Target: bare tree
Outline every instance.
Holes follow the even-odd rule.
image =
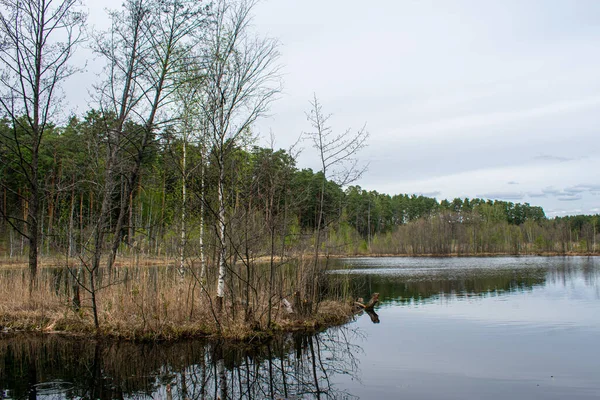
[[[202,107],[203,116],[208,126],[212,152],[212,162],[216,163],[219,173],[218,183],[217,226],[219,250],[219,267],[217,287],[217,311],[221,310],[225,293],[225,279],[227,268],[225,185],[225,154],[247,134],[252,123],[267,112],[270,105],[281,89],[278,60],[278,42],[274,39],[254,37],[250,31],[251,12],[256,3],[256,0],[217,0],[214,6],[211,28],[208,36],[205,56],[205,70],[204,101]]]
[[[84,39],[83,31],[86,15],[81,9],[79,0],[2,0],[0,15],[0,60],[2,64],[0,75],[0,105],[2,112],[11,121],[12,131],[0,138],[16,157],[17,162],[15,167],[27,183],[28,193],[16,193],[13,188],[5,186],[5,189],[22,198],[27,206],[27,215],[22,219],[15,216],[3,215],[14,229],[29,240],[29,251],[30,288],[32,288],[37,274],[41,209],[40,204],[43,191],[39,174],[39,155],[44,136],[51,125],[50,120],[59,108],[61,83],[81,69],[69,64],[74,51]]]
[[[365,126],[353,133],[350,128],[340,134],[335,133],[329,123],[331,114],[324,114],[320,103],[315,93],[310,104],[310,111],[305,114],[313,130],[305,133],[305,137],[310,140],[317,151],[321,167],[321,183],[315,230],[315,250],[311,284],[308,293],[313,296],[312,302],[316,305],[318,264],[323,231],[329,223],[324,215],[326,182],[330,180],[343,187],[357,180],[365,170],[367,166],[360,166],[357,157],[358,152],[365,147],[369,135]]]
[[[197,41],[195,36],[205,23],[205,6],[194,0],[125,0],[122,12],[110,12],[113,25],[110,31],[96,36],[95,50],[107,60],[106,80],[98,89],[100,96],[99,102],[104,113],[117,116],[107,127],[107,150],[101,210],[95,230],[94,271],[99,267],[107,219],[113,208],[113,196],[116,186],[116,175],[125,176],[125,189],[122,195],[124,200],[118,206],[117,218],[113,228],[113,237],[108,262],[108,271],[112,269],[122,236],[128,204],[127,199],[132,199],[140,177],[143,162],[160,126],[170,122],[172,118],[167,111],[175,100],[173,96],[180,84],[178,69],[185,65]],[[125,126],[127,122],[135,123],[138,127],[134,133],[125,134]]]

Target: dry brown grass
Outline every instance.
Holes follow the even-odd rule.
[[[96,331],[93,320],[90,294],[81,289],[81,307],[78,311],[72,306],[73,280],[67,269],[42,268],[34,290],[29,294],[27,269],[21,268],[0,270],[0,330],[17,330],[41,332],[60,332],[79,335],[98,334],[132,340],[171,340],[195,337],[217,336],[239,340],[252,340],[261,339],[277,332],[302,329],[313,330],[322,327],[346,322],[352,314],[351,306],[341,302],[323,302],[315,315],[301,318],[286,315],[279,301],[273,301],[272,326],[267,326],[266,308],[268,303],[265,295],[258,294],[251,303],[252,315],[247,319],[244,304],[227,302],[222,313],[217,319],[213,306],[213,294],[203,290],[191,273],[182,278],[170,267],[156,266],[152,268],[141,268],[129,269],[126,275],[122,270],[109,286],[107,277],[100,277],[100,286],[104,285],[97,293],[98,310],[100,330]]]
[[[173,264],[173,259],[164,257],[147,256],[141,257],[133,255],[119,255],[115,261],[115,266],[120,267],[133,267],[156,266],[160,265],[164,266]],[[28,260],[26,256],[16,256],[11,258],[7,256],[0,256],[0,269],[5,268],[27,268],[28,264]],[[60,267],[66,264],[65,257],[61,255],[55,256],[43,256],[39,258],[38,265],[40,268],[55,267]],[[73,266],[79,264],[79,259],[71,257],[68,261],[69,265]]]

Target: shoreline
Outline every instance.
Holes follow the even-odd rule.
[[[95,329],[90,315],[76,315],[73,311],[68,309],[46,313],[42,310],[32,311],[19,311],[0,314],[0,341],[6,336],[22,335],[57,336],[86,340],[110,340],[137,343],[160,342],[168,343],[189,340],[221,340],[232,343],[259,344],[280,336],[292,333],[314,334],[335,326],[341,326],[352,321],[357,312],[348,301],[335,301],[327,300],[322,303],[317,313],[308,317],[293,315],[277,318],[270,328],[263,328],[251,323],[241,323],[234,321],[223,321],[218,325],[204,321],[190,321],[182,325],[172,321],[155,327],[141,327],[137,324],[118,321],[113,324],[104,323],[99,330]]]
[[[417,254],[395,253],[370,253],[336,254],[320,255],[320,258],[340,259],[347,258],[383,258],[387,257],[408,258],[456,258],[463,257],[468,258],[521,257],[581,257],[600,256],[600,251],[595,252],[542,252],[516,253],[451,253],[441,254],[429,253]],[[115,267],[138,267],[161,266],[175,266],[177,260],[171,259],[148,257],[120,256],[115,263]],[[59,259],[52,256],[44,256],[39,259],[38,268],[54,268],[64,266],[66,262],[64,258]],[[24,259],[0,259],[0,269],[4,267],[21,268],[26,268],[28,264],[25,256]],[[269,257],[259,257],[254,260],[258,264],[269,262]],[[69,259],[69,266],[75,265],[78,259]]]

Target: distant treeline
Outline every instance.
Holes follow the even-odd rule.
[[[422,196],[397,195],[393,196],[362,190],[358,187],[351,187],[346,191],[348,223],[358,231],[365,240],[353,250],[358,253],[433,255],[456,254],[480,254],[585,253],[597,252],[599,215],[583,215],[559,217],[549,220],[541,207],[496,200],[470,199],[438,200]]]
[[[328,232],[323,248],[327,253],[436,254],[526,253],[547,252],[595,252],[598,216],[572,216],[547,219],[542,208],[528,204],[467,198],[441,201],[421,195],[388,195],[351,186],[345,189],[328,179],[325,186],[323,216],[319,222],[319,205],[323,173],[297,167],[294,158],[286,151],[247,145],[231,145],[224,158],[226,182],[225,194],[227,206],[233,216],[243,211],[257,219],[274,209],[286,220],[278,228],[278,234],[289,248],[309,246],[317,226]],[[39,166],[42,211],[40,250],[45,255],[67,251],[74,255],[94,228],[100,210],[105,163],[102,156],[106,142],[106,127],[112,117],[91,110],[83,119],[73,117],[65,127],[51,126],[40,151]],[[107,233],[113,231],[121,205],[127,208],[127,218],[121,233],[126,245],[122,251],[137,251],[147,255],[178,256],[180,244],[182,193],[182,139],[166,129],[158,135],[144,155],[138,187],[126,197],[126,179],[121,177],[121,188],[113,192],[114,210],[106,228]],[[212,151],[199,143],[186,143],[186,160],[189,176],[185,178],[188,197],[186,201],[190,246],[199,235],[204,235],[207,249],[216,248],[217,191],[219,175],[217,160],[211,158]],[[18,234],[18,230],[26,230],[28,226],[18,221],[26,219],[28,208],[27,198],[28,184],[19,166],[20,161],[10,149],[14,144],[6,139],[0,143],[0,181],[2,189],[2,213],[11,218],[0,220],[0,249],[9,256],[24,254],[27,243]],[[131,154],[136,150],[136,133],[142,130],[130,123],[127,128]],[[14,126],[5,120],[0,123],[3,138],[10,138]],[[256,255],[269,243],[263,235],[256,243]],[[14,140],[26,141],[28,136],[17,133]],[[117,167],[123,171],[131,167],[125,162]],[[232,229],[241,222],[232,220]],[[200,224],[207,228],[201,233]]]

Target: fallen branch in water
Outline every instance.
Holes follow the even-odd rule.
[[[380,320],[378,314],[371,310],[365,310],[365,311],[368,315],[373,323],[376,324],[380,323]]]
[[[379,302],[379,293],[374,293],[371,298],[371,300],[366,304],[362,304],[362,299],[358,299],[361,301],[357,301],[353,304],[358,308],[367,311],[372,311],[377,303]]]

